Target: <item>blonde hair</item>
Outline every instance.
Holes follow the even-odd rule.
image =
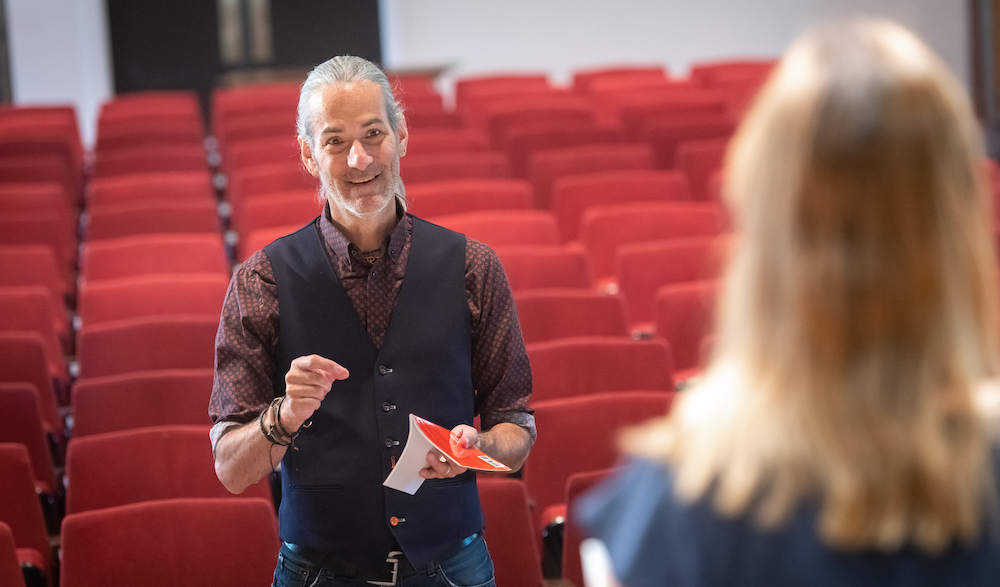
[[[670,417],[624,436],[625,447],[632,452],[666,460],[676,469],[676,494],[687,501],[709,496],[723,516],[751,512],[762,527],[780,526],[803,499],[817,500],[819,539],[832,547],[892,549],[908,543],[928,552],[939,552],[955,540],[976,541],[993,490],[988,441],[975,399],[976,386],[997,373],[997,276],[981,162],[981,138],[964,92],[942,62],[909,31],[886,21],[868,20],[814,30],[792,45],[740,128],[727,153],[725,191],[740,233],[722,286],[715,351],[701,382],[683,395]]]

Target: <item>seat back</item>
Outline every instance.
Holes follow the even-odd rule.
[[[139,173],[91,179],[87,187],[87,207],[94,207],[138,201],[177,201],[186,200],[215,201],[214,189],[210,174],[204,171],[166,171],[160,172]]]
[[[579,587],[584,587],[584,581],[581,558],[580,547],[584,537],[579,526],[575,522],[577,498],[609,475],[614,473],[614,469],[601,469],[603,470],[587,471],[572,474],[567,481],[565,502],[567,507],[563,531],[562,570],[561,579]]]
[[[27,448],[20,444],[12,443],[0,443],[0,497],[0,521],[8,525],[12,532],[16,547],[20,549],[33,549],[42,563],[42,571],[47,574],[51,568],[52,554],[48,539],[45,520],[40,500],[35,488],[32,465]]]
[[[526,345],[532,372],[532,403],[600,392],[631,390],[652,390],[673,391],[671,348],[664,340],[634,340],[624,337],[576,337],[537,342]]]
[[[584,213],[580,227],[580,240],[591,256],[596,279],[612,278],[615,273],[615,259],[619,247],[626,244],[696,236],[703,237],[717,236],[726,230],[728,222],[724,208],[720,204],[704,202],[641,202],[637,203],[592,207]]]
[[[535,502],[536,531],[540,532],[548,521],[546,509],[564,503],[566,483],[572,473],[610,468],[619,458],[617,439],[623,429],[666,414],[674,396],[673,392],[651,391],[593,393],[592,394],[534,403],[536,426],[546,433],[539,435],[522,469],[523,477],[529,495]]]
[[[5,383],[0,383],[0,411],[4,416],[4,426],[0,428],[0,442],[21,444],[28,450],[36,488],[47,494],[54,495],[57,487],[54,471],[52,454],[49,441],[44,429],[40,409],[39,393],[35,386],[26,382]]]
[[[134,236],[84,243],[81,247],[81,277],[84,282],[155,273],[220,273],[228,277],[230,273],[225,248],[221,234],[158,234],[156,235]]]
[[[70,289],[70,282],[67,268],[60,266],[53,248],[47,245],[2,245],[0,249],[0,286],[43,286],[50,292],[54,300],[64,301]]]
[[[715,303],[718,286],[716,279],[664,285],[657,290],[654,322],[656,335],[667,339],[674,350],[675,366],[678,371],[696,370],[702,365],[705,341],[711,336],[714,326]]]
[[[479,475],[477,481],[480,499],[486,525],[484,533],[494,565],[496,584],[508,587],[542,587],[544,583],[541,561],[524,483],[514,478]]]
[[[494,247],[513,245],[556,245],[558,241],[558,233],[555,217],[547,211],[533,210],[497,210],[491,211],[470,212],[430,218],[431,222],[464,234],[468,237]]]
[[[136,173],[167,171],[208,171],[208,165],[205,150],[201,145],[156,145],[115,149],[98,153],[94,161],[94,177],[103,177]]]
[[[451,151],[402,157],[400,164],[400,176],[408,187],[417,183],[458,179],[498,179],[510,177],[509,164],[505,153],[501,151]]]
[[[57,439],[61,439],[63,435],[63,424],[59,411],[56,392],[50,371],[45,342],[39,334],[31,332],[0,332],[0,382],[9,383],[26,383],[32,385],[38,392],[37,396],[39,411],[46,433],[51,434]]]
[[[124,577],[141,577],[142,584],[148,587],[167,587],[181,585],[269,585],[272,577],[279,544],[277,522],[271,505],[263,499],[188,498],[147,502],[68,515],[63,522],[61,536],[62,553],[61,587],[86,587],[116,584]]]
[[[90,282],[81,287],[78,298],[78,315],[82,324],[89,325],[122,319],[173,314],[202,314],[220,316],[229,281],[222,273],[166,274],[143,275]]]
[[[592,280],[589,260],[582,248],[558,245],[545,246],[525,245],[496,246],[494,249],[503,266],[509,282],[513,291],[556,288],[579,288],[586,289],[592,287]]]
[[[691,189],[692,199],[702,201],[712,201],[713,198],[709,192],[709,183],[713,174],[722,169],[726,150],[729,143],[728,139],[708,139],[706,140],[694,140],[681,142],[677,148],[675,160],[677,169],[687,177]]]
[[[649,325],[655,320],[656,296],[657,290],[662,286],[717,278],[720,272],[728,240],[709,237],[691,237],[622,245],[616,254],[616,273],[619,290],[625,301],[627,319],[633,327],[649,331]]]
[[[221,226],[216,203],[211,200],[188,199],[184,200],[162,201],[146,200],[90,207],[87,215],[88,219],[85,236],[88,241],[112,239],[137,235],[170,233],[193,234],[221,234]]]
[[[536,151],[530,156],[528,164],[528,177],[534,186],[536,206],[543,209],[549,209],[550,205],[552,186],[556,179],[563,176],[606,170],[618,171],[653,168],[653,152],[649,145],[642,143],[626,143],[624,144],[611,144],[589,145]]]
[[[167,315],[125,319],[88,326],[84,324],[78,333],[77,353],[80,378],[120,374],[128,372],[167,369],[187,369],[210,368],[214,366],[214,346],[219,320],[218,316],[208,315]]]
[[[237,496],[229,492],[216,476],[209,432],[210,426],[170,425],[94,434],[74,439],[69,445],[66,468],[67,480],[66,508],[67,514],[146,501],[187,497],[247,498],[254,497],[272,501],[269,479],[264,479]]]
[[[74,419],[73,436],[75,440],[88,435],[147,427],[173,425],[195,425],[204,426],[212,424],[207,409],[213,385],[214,369],[170,369],[77,379],[73,384],[71,401]]]
[[[407,188],[406,196],[409,210],[423,218],[490,210],[532,209],[534,202],[531,185],[523,180],[505,179],[459,179],[434,182],[419,183]]]
[[[598,206],[618,205],[635,202],[687,201],[692,199],[689,184],[685,176],[676,171],[641,169],[625,171],[604,171],[564,176],[554,180],[551,207],[557,217],[563,242],[574,241],[579,235],[581,218],[587,209]]]
[[[19,563],[12,531],[9,525],[0,521],[0,584],[10,587],[25,587],[25,582],[23,573]]]
[[[526,343],[578,336],[629,336],[629,331],[626,324],[622,299],[616,295],[605,295],[594,292],[566,289],[517,291],[514,296],[523,337]]]

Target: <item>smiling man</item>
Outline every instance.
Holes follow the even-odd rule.
[[[451,466],[437,452],[428,452],[421,475],[429,480],[413,496],[381,486],[404,448],[410,412],[449,428],[465,446],[475,446],[516,470],[522,465],[536,434],[530,408],[531,375],[509,285],[496,255],[487,246],[408,214],[398,165],[409,138],[405,121],[384,73],[365,59],[346,56],[331,59],[312,70],[301,90],[297,127],[302,163],[320,182],[324,213],[297,232],[279,239],[247,259],[233,275],[216,340],[216,376],[209,408],[217,474],[226,487],[236,493],[270,475],[281,462],[280,549],[274,585],[493,585],[493,566],[481,534],[484,524],[473,471]],[[479,414],[482,433],[471,426]]]

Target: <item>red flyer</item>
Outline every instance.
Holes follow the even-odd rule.
[[[409,417],[410,424],[407,442],[399,460],[382,485],[411,494],[415,493],[425,479],[418,474],[420,470],[426,467],[426,454],[434,448],[455,465],[471,469],[495,472],[511,471],[509,468],[478,449],[462,447],[449,430],[411,413]]]

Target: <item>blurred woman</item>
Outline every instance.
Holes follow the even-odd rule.
[[[791,47],[738,131],[728,152],[725,191],[740,234],[724,280],[713,356],[699,384],[685,392],[670,416],[626,435],[625,448],[633,456],[623,474],[605,483],[581,503],[583,525],[606,544],[618,580],[629,587],[676,585],[1000,585],[1000,526],[997,519],[999,453],[989,443],[998,392],[986,383],[998,373],[999,300],[981,138],[966,95],[943,63],[910,32],[890,22],[869,20],[816,29]]]

